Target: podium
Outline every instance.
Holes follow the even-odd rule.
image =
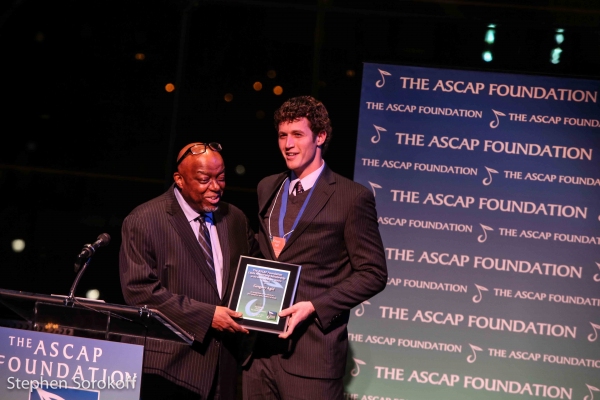
[[[143,367],[144,347],[145,339],[172,341],[190,346],[195,338],[159,311],[154,309],[106,303],[92,300],[0,289],[0,379],[8,384],[0,386],[0,399],[7,400],[27,398],[34,399],[62,398],[99,399],[101,394],[102,400],[139,400],[141,372]]]
[[[193,336],[184,330],[159,311],[145,307],[137,307],[113,304],[90,300],[77,298],[73,305],[66,305],[66,296],[49,295],[0,289],[0,326],[8,326],[7,322],[13,321],[17,328],[28,329],[43,331],[45,326],[55,326],[71,330],[73,335],[106,340],[117,340],[121,337],[127,337],[148,338],[181,342],[189,344],[193,343]]]

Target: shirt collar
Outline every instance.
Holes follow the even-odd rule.
[[[200,214],[193,209],[191,207],[185,200],[181,194],[179,189],[176,186],[174,189],[175,196],[187,219],[189,223],[190,222],[196,219]],[[212,212],[203,213],[212,221],[213,219]]]
[[[311,189],[314,185],[319,176],[324,168],[325,164],[325,161],[323,161],[321,166],[316,170],[311,173],[302,179],[298,179],[293,171],[291,173],[289,194],[292,194],[295,185],[298,180],[301,180],[302,186],[305,191]]]

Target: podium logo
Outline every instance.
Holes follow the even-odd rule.
[[[98,391],[93,391],[71,388],[35,388],[30,393],[29,400],[99,400],[100,396]]]

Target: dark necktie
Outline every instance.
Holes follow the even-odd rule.
[[[205,214],[200,214],[197,219],[200,223],[199,231],[198,236],[199,242],[201,246],[206,257],[206,261],[210,268],[214,271],[214,264],[212,250],[210,235],[205,222],[205,218],[206,218]]]
[[[300,180],[298,180],[298,181],[295,185],[295,195],[296,195],[300,194],[304,192],[304,188],[303,188]]]

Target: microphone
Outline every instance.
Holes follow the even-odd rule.
[[[96,241],[92,244],[85,244],[79,255],[77,256],[75,264],[75,272],[77,272],[81,265],[82,261],[86,260],[92,256],[98,248],[103,247],[109,244],[111,239],[110,235],[106,233],[101,233],[98,237]]]

